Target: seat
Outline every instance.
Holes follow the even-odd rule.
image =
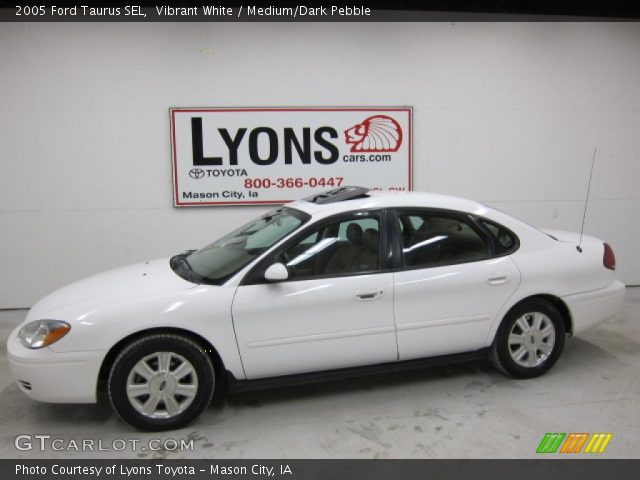
[[[414,248],[405,253],[405,261],[407,265],[412,266],[433,265],[443,260],[443,245],[450,241],[451,236],[458,232],[461,228],[460,224],[457,220],[443,217],[431,217],[425,219],[423,223],[411,238],[411,244]],[[440,240],[435,241],[436,237],[445,237]],[[435,240],[430,242],[433,238]]]
[[[377,270],[379,263],[379,232],[372,228],[367,228],[363,234],[363,249],[352,264],[352,272]]]
[[[363,229],[358,223],[350,223],[347,227],[346,231],[347,243],[338,247],[327,263],[323,273],[327,274],[335,274],[351,272],[353,267],[354,260],[359,256],[363,248]]]

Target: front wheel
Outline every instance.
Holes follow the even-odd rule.
[[[188,338],[172,334],[157,334],[144,337],[129,344],[118,356],[112,366],[108,382],[109,399],[116,413],[126,422],[135,427],[146,430],[168,430],[182,427],[197,417],[208,405],[213,395],[215,384],[215,375],[213,366],[209,357],[201,347]]]
[[[564,347],[565,335],[565,326],[562,316],[552,304],[542,299],[533,299],[524,302],[512,309],[505,317],[499,329],[490,350],[490,357],[495,367],[508,375],[519,378],[530,378],[540,376],[550,369],[557,361]]]

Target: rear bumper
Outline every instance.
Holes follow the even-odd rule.
[[[625,285],[621,282],[617,280],[613,280],[608,286],[603,289],[562,297],[569,309],[572,318],[573,334],[577,334],[611,318],[618,314],[621,310],[625,293]]]
[[[48,348],[32,350],[25,347],[21,344],[16,335],[16,330],[10,336],[7,343],[7,349],[10,371],[23,393],[34,400],[56,403],[95,403],[98,374],[105,351],[95,351],[60,353],[55,352]]]

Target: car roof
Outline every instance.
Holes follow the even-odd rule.
[[[360,189],[356,197],[352,199],[341,199],[330,202],[313,203],[313,197],[294,202],[286,206],[301,210],[313,216],[319,215],[323,216],[355,210],[383,208],[412,207],[442,209],[473,213],[483,213],[487,208],[479,202],[452,196],[430,193],[407,191],[368,191],[364,195]]]

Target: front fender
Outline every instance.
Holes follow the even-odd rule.
[[[101,304],[79,309],[72,307],[57,310],[55,317],[71,324],[71,331],[61,340],[50,346],[51,350],[58,352],[94,351],[99,350],[107,352],[120,341],[141,331],[162,328],[177,328],[192,332],[204,338],[216,349],[226,368],[232,372],[236,378],[245,378],[239,354],[231,317],[231,304],[236,287],[199,285],[189,289],[170,293],[159,293],[138,299],[132,298],[110,305]]]

